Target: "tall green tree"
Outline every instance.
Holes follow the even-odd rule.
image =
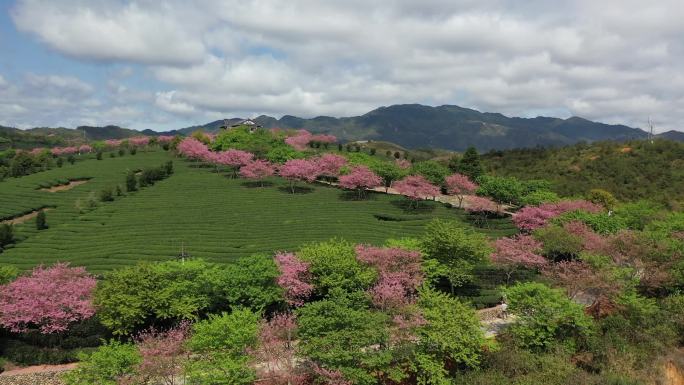
[[[480,158],[479,154],[475,148],[475,147],[470,146],[464,153],[458,165],[458,172],[467,176],[474,180],[483,175],[484,171]]]

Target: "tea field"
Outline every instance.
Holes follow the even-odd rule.
[[[177,258],[182,249],[191,256],[219,262],[229,261],[240,256],[298,248],[303,243],[339,237],[355,242],[382,244],[386,239],[418,235],[432,218],[450,218],[466,221],[470,218],[462,211],[434,202],[423,202],[419,210],[406,210],[404,198],[376,193],[361,201],[351,199],[344,191],[323,185],[303,185],[297,194],[292,194],[284,187],[288,184],[280,178],[272,178],[266,187],[257,187],[241,179],[233,179],[224,173],[176,158],[163,151],[150,151],[122,157],[84,160],[75,164],[0,183],[0,218],[8,218],[43,207],[53,207],[47,214],[49,230],[36,231],[34,218],[15,228],[20,241],[0,254],[0,262],[27,269],[42,263],[49,264],[59,261],[68,261],[75,265],[83,265],[93,272],[101,272],[138,261],[157,261]],[[97,194],[101,189],[123,184],[126,171],[156,165],[174,159],[175,174],[151,186],[116,198],[113,202],[101,202],[93,209],[82,212],[74,205],[77,199],[86,200],[90,192]],[[498,220],[481,230],[495,237],[513,234],[516,230],[508,220]],[[53,193],[37,189],[57,182],[89,178],[87,182],[72,189]]]

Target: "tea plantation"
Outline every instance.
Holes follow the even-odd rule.
[[[15,227],[20,241],[0,255],[0,262],[28,269],[38,264],[65,261],[85,266],[92,272],[101,272],[140,260],[155,261],[177,258],[183,249],[190,256],[221,262],[250,254],[295,249],[304,243],[339,237],[355,242],[382,244],[386,239],[418,235],[429,220],[436,217],[469,220],[464,212],[433,202],[423,202],[418,210],[406,210],[404,197],[373,194],[361,201],[351,199],[344,191],[321,185],[302,185],[298,194],[289,194],[284,180],[274,178],[264,187],[256,187],[242,179],[232,179],[227,174],[173,157],[162,151],[150,151],[122,157],[84,160],[71,165],[0,183],[0,216],[7,218],[42,207],[53,207],[47,214],[49,230],[35,231],[35,219]],[[172,176],[149,187],[119,196],[112,202],[98,202],[98,207],[82,212],[74,205],[77,199],[86,200],[91,192],[96,194],[102,189],[123,186],[126,171],[160,164],[170,159],[174,160],[175,171]],[[53,193],[36,189],[40,186],[89,177],[89,181],[70,190]],[[480,230],[495,236],[508,235],[516,231],[508,220],[492,221],[488,228]]]

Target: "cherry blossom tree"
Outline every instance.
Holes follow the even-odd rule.
[[[141,357],[141,361],[136,370],[133,383],[151,383],[169,385],[175,385],[182,376],[183,367],[188,360],[190,353],[186,346],[186,341],[190,334],[191,326],[189,322],[185,321],[179,325],[164,332],[160,332],[155,329],[150,329],[139,334],[135,339]]]
[[[321,380],[323,384],[330,385],[352,385],[353,383],[345,378],[342,372],[338,370],[333,370],[324,368],[317,365],[313,365],[313,370],[316,376]]]
[[[512,273],[520,266],[528,268],[540,268],[549,262],[540,254],[543,244],[529,235],[518,235],[510,238],[499,238],[494,244],[495,250],[490,257],[493,263],[502,267],[506,270],[507,284],[509,283]]]
[[[316,135],[312,135],[311,138],[310,142],[317,142],[325,144],[335,143],[337,140],[336,136],[327,134],[318,134]]]
[[[586,211],[592,213],[597,213],[603,210],[602,206],[583,200],[568,200],[555,203],[547,203],[537,206],[527,206],[517,212],[513,217],[513,221],[519,229],[529,232],[547,225],[550,220],[564,213],[574,211]]]
[[[279,174],[290,181],[290,188],[293,194],[295,193],[295,182],[300,181],[313,182],[320,173],[320,169],[318,165],[315,161],[304,159],[291,159],[279,168]]]
[[[301,151],[305,150],[309,142],[311,142],[313,135],[306,130],[298,130],[296,134],[285,139],[285,143],[291,146],[296,150]]]
[[[263,160],[256,160],[248,163],[240,168],[240,175],[245,178],[259,180],[260,182],[260,186],[263,187],[263,179],[268,177],[274,175],[275,171],[275,167],[267,161]]]
[[[408,169],[412,166],[411,162],[405,159],[397,159],[396,158],[395,163],[399,168],[404,169]]]
[[[297,258],[296,254],[290,253],[277,253],[274,259],[281,273],[276,281],[278,285],[284,289],[285,293],[284,295],[287,302],[293,306],[302,306],[305,299],[309,297],[313,291],[314,287],[309,281],[310,277],[309,270],[309,264]]]
[[[178,144],[177,149],[178,153],[185,157],[189,159],[198,160],[204,159],[208,156],[210,152],[207,146],[198,140],[194,138],[185,138]]]
[[[401,194],[405,196],[412,201],[412,205],[417,203],[417,201],[429,197],[434,197],[440,194],[440,189],[428,181],[421,175],[410,175],[394,183],[393,187]]]
[[[474,194],[478,187],[478,185],[472,181],[466,176],[461,174],[456,173],[452,175],[445,178],[445,181],[448,194],[452,195],[456,195],[459,201],[459,208],[461,208],[463,200],[465,195],[470,195]]]
[[[55,156],[66,155],[72,155],[78,153],[78,148],[76,147],[71,146],[69,147],[56,147],[51,149],[51,154]]]
[[[95,314],[95,310],[92,304],[92,295],[97,282],[95,278],[87,273],[84,267],[70,267],[66,264],[59,263],[47,268],[40,266],[35,268],[29,276],[20,277],[8,284],[0,287],[0,324],[14,332],[23,332],[28,330],[32,327],[38,327],[41,333],[47,334],[67,330],[72,323],[87,319]]]
[[[237,172],[239,168],[246,165],[251,162],[254,157],[252,153],[245,151],[233,149],[229,149],[229,150],[216,153],[213,159],[214,163],[228,166],[232,169],[233,173],[233,177],[237,177]]]
[[[340,176],[339,179],[339,185],[344,188],[351,189],[356,189],[358,193],[358,198],[361,199],[366,188],[367,189],[371,189],[375,187],[381,186],[383,182],[381,178],[367,167],[363,166],[358,166],[353,168],[349,174]]]
[[[259,339],[258,347],[253,353],[258,362],[259,384],[276,385],[293,385],[306,383],[307,375],[297,366],[294,343],[297,330],[297,325],[295,316],[289,313],[275,314],[269,321],[262,321],[258,339]]]
[[[357,245],[356,250],[357,259],[361,262],[375,267],[378,272],[378,282],[369,290],[373,303],[381,309],[399,309],[412,303],[416,289],[420,286],[424,279],[421,267],[421,252],[396,248],[380,248],[364,245]]]
[[[141,136],[137,137],[133,137],[128,139],[130,144],[133,146],[140,147],[148,145],[150,141],[150,138],[145,136]]]
[[[93,151],[93,149],[90,145],[84,144],[79,147],[78,152],[81,154],[85,153],[89,153]]]
[[[347,164],[347,159],[342,156],[335,154],[327,153],[315,159],[320,169],[320,175],[331,177],[337,177],[339,174],[341,168]]]
[[[174,139],[175,137],[171,135],[161,135],[157,137],[157,142],[161,144],[167,143],[171,143]]]
[[[117,139],[109,139],[104,141],[105,145],[105,146],[110,149],[119,147],[122,143],[124,141]]]

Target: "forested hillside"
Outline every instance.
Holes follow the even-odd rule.
[[[545,179],[552,182],[552,188],[562,196],[582,195],[594,188],[601,188],[611,192],[620,200],[650,199],[665,203],[684,200],[684,143],[664,140],[656,140],[652,142],[644,140],[623,143],[605,142],[590,144],[583,143],[561,148],[536,148],[489,152],[482,157],[487,169],[497,175],[518,177],[522,179]]]

